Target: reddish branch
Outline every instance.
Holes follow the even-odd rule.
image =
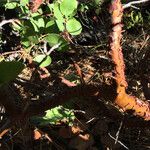
[[[37,12],[38,9],[43,2],[43,0],[32,0],[32,2],[30,4],[30,10],[33,12]]]
[[[112,16],[111,15],[112,21],[112,31],[110,35],[110,44],[112,60],[114,61],[115,67],[115,73],[116,77],[115,77],[117,85],[118,86],[117,93],[124,92],[126,87],[127,87],[127,83],[125,78],[125,74],[124,72],[125,66],[122,52],[122,48],[120,44],[120,43],[122,36],[122,25],[121,21],[123,13],[122,5],[121,4],[119,0],[114,0],[110,8],[110,12]]]
[[[53,96],[48,96],[44,98],[40,98],[40,99],[34,102],[30,103],[26,109],[22,109],[24,108],[22,107],[17,108],[14,102],[16,97],[11,95],[12,94],[8,95],[10,93],[12,93],[10,89],[6,87],[5,88],[1,88],[0,91],[1,103],[5,106],[6,110],[7,113],[10,118],[11,122],[6,127],[2,128],[1,128],[0,132],[7,128],[11,127],[18,121],[23,121],[22,124],[27,119],[32,116],[42,114],[47,110],[55,107],[56,106],[61,105],[73,98],[75,97],[79,97],[79,100],[86,100],[87,102],[96,103],[96,105],[99,105],[100,109],[103,113],[106,116],[111,118],[112,119],[120,121],[122,120],[122,115],[116,112],[113,112],[106,107],[103,102],[97,101],[97,99],[108,99],[112,102],[116,97],[116,91],[114,86],[102,85],[95,85],[91,84],[89,85],[80,85],[73,87],[67,87],[60,93],[58,93]],[[134,126],[139,127],[149,127],[149,122],[143,122],[143,120],[135,118],[129,119],[131,118],[125,117],[124,120],[124,124],[125,126],[134,127]]]
[[[117,96],[115,100],[115,103],[124,110],[133,110],[135,115],[141,116],[142,117],[146,120],[150,120],[150,106],[148,102],[145,102],[133,96],[129,96],[126,92],[127,84],[125,77],[125,66],[123,58],[122,48],[121,44],[122,32],[122,24],[121,22],[123,14],[123,9],[120,0],[113,0],[111,5],[110,10],[112,21],[112,31],[110,35],[110,46],[112,59],[115,65],[115,78],[117,86]]]
[[[0,102],[4,105],[7,110],[8,116],[9,114],[12,120],[13,120],[12,123],[14,123],[20,119],[26,118],[43,113],[45,110],[50,109],[56,106],[61,105],[68,101],[72,98],[77,97],[94,97],[102,99],[114,101],[117,105],[125,111],[126,110],[133,110],[135,115],[143,117],[146,120],[150,120],[150,108],[149,103],[148,103],[137,98],[133,96],[128,95],[126,92],[127,84],[124,71],[125,70],[125,66],[123,58],[121,43],[122,33],[122,24],[121,22],[123,13],[123,9],[120,0],[113,0],[112,5],[111,3],[110,11],[112,19],[112,31],[110,35],[110,46],[112,59],[115,65],[115,78],[116,84],[114,87],[113,85],[109,86],[86,85],[82,85],[71,87],[69,87],[65,90],[60,93],[58,93],[53,96],[42,99],[28,105],[24,110],[16,107],[16,104],[14,103],[15,99],[12,95],[8,96],[7,93],[11,93],[7,87],[4,91],[2,87],[0,89]],[[71,84],[67,82],[68,86],[69,85]],[[150,122],[145,122],[148,123]]]

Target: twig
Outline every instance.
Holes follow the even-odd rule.
[[[86,114],[86,112],[81,110],[71,110],[75,113],[79,113]]]
[[[135,9],[139,10],[141,9],[135,6],[131,5],[131,7]]]
[[[0,138],[11,129],[10,128],[11,124],[10,126],[11,122],[9,118],[0,129]]]
[[[60,48],[58,47],[62,44],[60,43],[59,43],[55,45],[47,52],[47,55],[50,55],[52,51],[53,51],[58,48]]]
[[[33,131],[38,132],[42,135],[41,136],[40,138],[45,138],[58,149],[63,150],[64,150],[61,146],[56,143],[52,138],[50,138],[48,134],[37,128]]]
[[[60,77],[62,83],[63,83],[69,87],[73,87],[77,85],[76,84],[68,80],[63,77]]]
[[[91,123],[91,122],[96,120],[98,118],[94,117],[92,118],[86,122],[86,124]]]
[[[117,142],[121,145],[126,149],[129,150],[129,148],[122,143],[122,142],[118,140]],[[108,134],[110,137],[111,138],[116,141],[116,140],[109,132]]]
[[[134,5],[144,3],[150,1],[150,0],[140,0],[136,1],[133,1],[123,5],[123,9],[129,8],[130,7],[134,7],[131,5]]]
[[[23,53],[25,51],[21,50],[17,50],[19,51],[15,51],[5,52],[1,54],[3,56],[12,54],[17,53]]]
[[[47,53],[47,43],[48,42],[44,41],[43,48],[44,53]]]
[[[116,134],[116,136],[115,145],[118,141],[120,132],[123,124],[123,119],[120,124],[119,128]]]
[[[7,141],[11,140],[23,129],[20,128],[19,130],[15,132],[12,136],[5,140]]]
[[[10,19],[8,20],[4,20],[0,22],[0,28],[4,25],[10,23],[19,22],[19,20],[17,19]]]

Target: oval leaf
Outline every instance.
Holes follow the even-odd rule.
[[[20,3],[21,6],[27,6],[25,5],[29,4],[29,0],[21,0]]]
[[[60,45],[58,49],[56,49],[60,51],[63,50],[67,50],[68,49],[68,45],[67,41],[63,39],[60,35],[56,34],[50,34],[46,36],[45,39],[49,44],[51,47],[55,46],[55,45],[60,43]]]
[[[59,20],[63,21],[64,20],[63,15],[60,10],[59,8],[59,4],[57,3],[55,3],[54,6],[54,16]]]
[[[55,21],[53,20],[51,20],[47,22],[45,30],[45,33],[59,33],[59,30]]]
[[[78,3],[77,0],[70,0],[72,1],[68,0],[63,0],[60,4],[60,9],[61,13],[67,17],[73,13],[77,8]]]
[[[13,9],[17,7],[18,6],[18,2],[8,2],[7,4],[6,2],[5,8],[8,9]]]
[[[33,59],[33,60],[38,63],[39,63],[39,67],[46,67],[50,65],[52,61],[50,56],[49,56],[42,54],[37,56]]]
[[[10,81],[16,78],[20,72],[24,69],[24,65],[20,62],[14,61],[10,62],[0,62],[0,84],[9,82]]]
[[[72,35],[76,35],[80,34],[82,30],[82,26],[79,21],[78,21],[74,18],[70,19],[66,24],[66,28],[68,32]]]
[[[60,31],[64,31],[65,29],[64,22],[63,22],[60,20],[56,20],[57,27],[58,27]]]

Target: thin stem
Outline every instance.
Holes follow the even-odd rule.
[[[124,9],[131,7],[135,7],[133,5],[139,4],[143,3],[150,2],[150,0],[140,0],[136,1],[133,1],[123,5],[123,9]]]

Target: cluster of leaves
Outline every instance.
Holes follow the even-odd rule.
[[[13,22],[12,25],[12,29],[20,35],[21,43],[21,44],[23,48],[26,52],[34,54],[33,57],[33,61],[39,65],[39,67],[46,67],[50,65],[52,61],[50,55],[51,51],[55,49],[59,51],[63,51],[68,50],[71,36],[74,36],[80,34],[82,30],[82,27],[80,23],[76,18],[78,4],[77,0],[73,0],[70,2],[69,0],[65,0],[61,1],[57,0],[52,3],[43,4],[37,11],[38,12],[32,12],[30,9],[29,4],[29,0],[13,1],[5,0],[0,3],[1,7],[5,7],[5,9],[12,9],[17,12],[18,16],[18,20]],[[52,48],[49,51],[48,48]],[[3,65],[5,64],[0,63]],[[16,69],[15,67],[14,70]]]
[[[82,31],[82,27],[80,23],[77,19],[77,10],[82,11],[88,10],[94,8],[99,10],[99,5],[104,1],[100,0],[93,0],[87,3],[80,3],[78,4],[77,0],[72,0],[71,2],[68,0],[56,0],[51,3],[47,3],[42,5],[35,13],[30,10],[29,4],[29,0],[14,1],[4,0],[0,2],[0,7],[4,7],[6,9],[13,9],[18,15],[18,20],[12,23],[12,29],[20,36],[21,44],[24,50],[28,53],[32,52],[33,56],[33,61],[38,64],[39,67],[46,67],[50,65],[52,61],[50,54],[55,48],[58,51],[64,51],[69,49],[69,44],[71,36],[79,35]],[[21,73],[23,68],[20,62],[13,61],[11,65],[11,62],[1,62],[5,59],[0,59],[1,65],[3,69],[3,74],[6,78],[5,79],[1,78],[1,83],[4,82],[4,83],[8,82],[13,79],[19,74],[19,69]],[[9,71],[7,68],[7,64],[10,64],[13,71]],[[52,48],[49,51],[48,48]],[[15,67],[18,66],[19,68]]]
[[[59,106],[54,108],[50,110],[48,110],[46,111],[46,115],[42,117],[40,117],[36,116],[31,118],[31,122],[34,124],[35,124],[39,126],[43,126],[51,124],[59,124],[63,122],[63,123],[67,123],[68,125],[72,125],[72,122],[75,118],[74,112],[71,110],[63,107],[63,106]]]
[[[84,12],[92,10],[94,10],[97,15],[101,12],[102,7],[101,6],[104,2],[104,0],[92,0],[88,1],[83,1],[83,2],[79,4],[79,11]]]
[[[82,30],[82,27],[80,23],[77,19],[77,12],[78,4],[77,0],[72,0],[70,3],[70,0],[56,0],[52,3],[43,4],[36,12],[31,12],[29,5],[29,0],[13,1],[5,0],[7,1],[0,2],[1,7],[5,7],[5,9],[13,9],[18,14],[18,18],[11,24],[13,30],[18,34],[19,34],[22,47],[22,49],[33,56],[33,61],[39,65],[39,67],[46,67],[51,64],[52,60],[50,56],[51,52],[55,49],[58,51],[65,51],[69,49],[69,42],[71,41],[71,37],[80,34]],[[0,62],[0,86],[16,78],[18,74],[22,71],[24,67],[23,63],[16,61],[7,62],[3,58]],[[56,123],[58,120],[62,120],[64,117],[68,121],[74,120],[74,113],[70,110],[64,109],[60,106],[46,112],[46,116],[42,118],[38,118],[38,121],[40,121],[40,125],[44,125],[50,123]]]
[[[137,12],[133,10],[134,11],[129,12],[131,13],[126,13],[124,16],[125,20],[124,18],[125,22],[126,28],[129,29],[138,25],[139,26],[143,24],[143,17],[141,13],[142,12]]]
[[[58,0],[43,6],[43,8],[39,8],[37,12],[31,12],[29,8],[29,0],[20,0],[22,1],[14,2],[8,2],[5,4],[5,8],[8,9],[13,9],[17,10],[19,19],[20,22],[13,23],[13,29],[18,32],[21,38],[21,43],[25,49],[29,52],[35,48],[39,47],[39,45],[46,42],[51,47],[52,47],[58,44],[57,49],[59,51],[63,51],[68,49],[69,39],[70,35],[72,36],[80,34],[82,30],[82,27],[80,23],[75,17],[77,10],[78,3],[76,0],[72,0],[70,4],[69,0],[58,1]],[[35,62],[40,63],[40,67],[45,67],[49,65],[50,65],[51,61],[50,52],[46,48],[45,52],[44,50],[40,50],[40,53],[37,54],[34,59]]]
[[[138,10],[132,10],[130,11],[125,13],[124,16],[124,21],[126,29],[130,29],[136,27],[142,27],[146,25],[148,23],[149,25],[150,17],[150,12],[147,10],[142,11]]]

